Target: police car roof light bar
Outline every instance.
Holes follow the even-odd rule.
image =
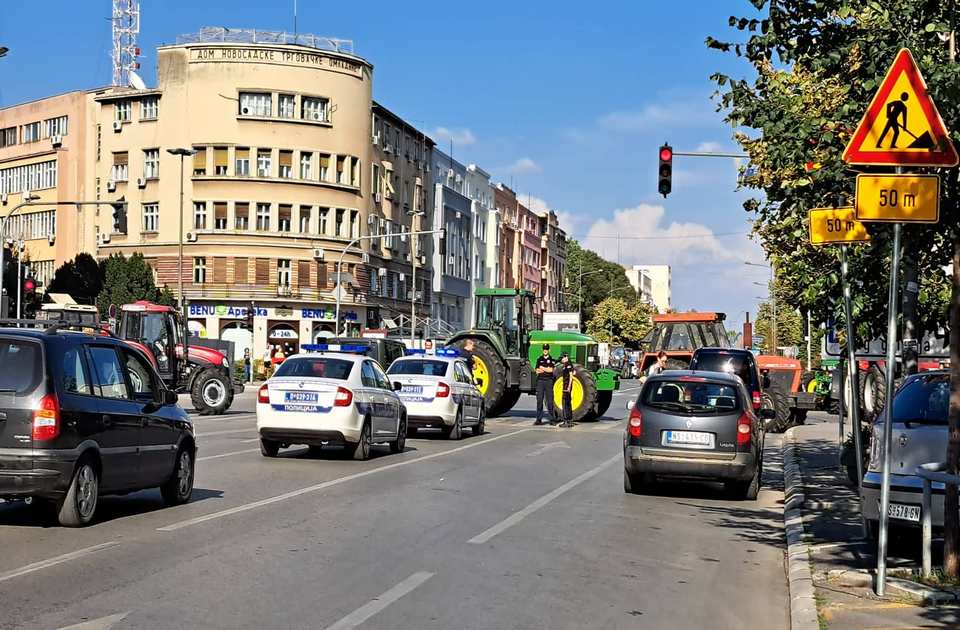
[[[364,345],[329,344],[303,344],[300,349],[310,352],[335,352],[357,354],[365,354],[369,351],[369,347]]]

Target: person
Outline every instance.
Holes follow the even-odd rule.
[[[473,339],[467,339],[464,345],[462,353],[464,359],[472,377],[473,377],[475,353],[475,343]]]
[[[899,100],[895,100],[888,103],[885,108],[885,113],[887,121],[876,143],[876,148],[881,148],[883,142],[888,132],[892,131],[891,143],[889,148],[893,149],[897,148],[897,143],[899,136],[900,128],[910,133],[906,126],[907,124],[907,109],[906,102],[910,96],[904,91],[900,96]]]
[[[563,421],[560,426],[566,428],[572,427],[572,392],[574,369],[574,365],[570,362],[568,353],[564,352],[561,357],[560,377],[562,381],[562,417]]]
[[[647,374],[648,378],[650,376],[658,375],[666,369],[667,355],[665,351],[659,351],[656,362],[649,367]]]
[[[245,374],[245,379],[247,383],[252,382],[252,364],[250,350],[249,348],[244,348],[244,357],[243,362]]]
[[[547,344],[543,344],[542,354],[537,360],[535,366],[535,371],[537,375],[536,387],[537,407],[537,415],[534,425],[543,425],[543,421],[544,399],[546,399],[551,425],[556,424],[556,416],[553,404],[553,387],[555,362],[550,353],[550,346]]]

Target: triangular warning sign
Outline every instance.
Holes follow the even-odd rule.
[[[873,98],[843,154],[844,161],[851,164],[867,165],[916,166],[940,166],[950,167],[958,165],[958,156],[937,109],[927,91],[926,85],[909,50],[901,49]]]

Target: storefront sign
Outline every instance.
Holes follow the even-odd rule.
[[[295,340],[299,338],[297,332],[290,328],[284,327],[276,327],[270,331],[269,338],[272,340]]]
[[[196,317],[211,317],[234,318],[240,319],[246,318],[249,307],[241,306],[212,305],[194,304],[190,304],[188,310],[189,316]],[[267,317],[268,313],[266,308],[256,307],[254,315],[258,317]]]
[[[335,320],[335,312],[333,308],[323,309],[301,309],[301,319],[311,319],[331,321]]]

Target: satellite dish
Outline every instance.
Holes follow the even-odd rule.
[[[138,90],[142,90],[146,89],[145,83],[141,77],[134,71],[129,71],[129,82],[130,86]]]

